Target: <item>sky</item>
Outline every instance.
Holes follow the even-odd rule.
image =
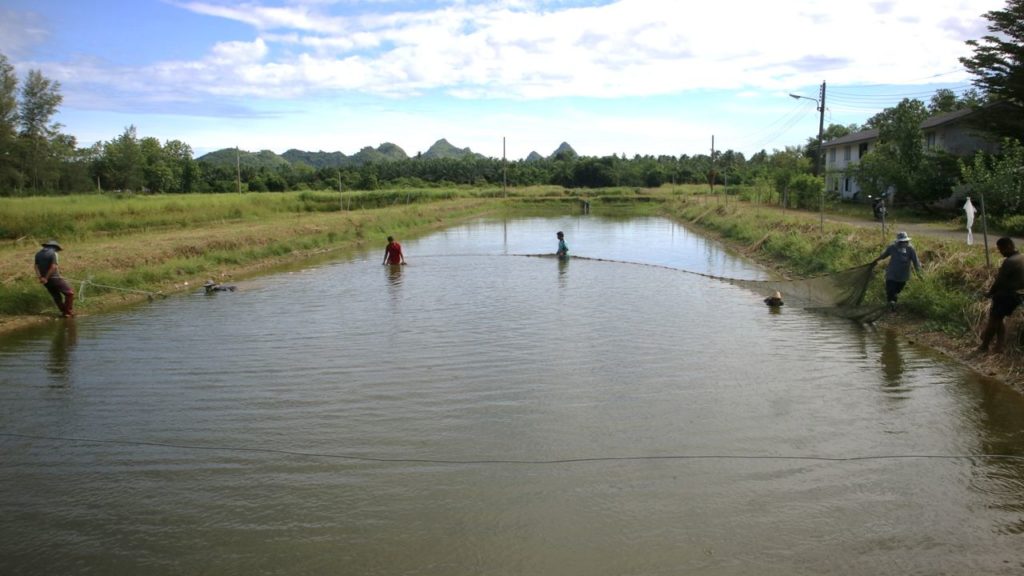
[[[817,136],[821,85],[825,83],[825,124],[858,124],[907,97],[928,101],[937,89],[968,90],[972,79],[957,58],[973,54],[966,41],[987,34],[985,12],[1005,8],[1005,0],[507,0],[503,2],[464,0],[0,0],[0,48],[22,80],[32,69],[59,83],[63,101],[55,120],[83,146],[113,140],[135,125],[138,136],[190,144],[196,157],[218,149],[336,151],[349,154],[390,141],[414,156],[440,139],[494,158],[520,159],[535,151],[546,156],[567,141],[581,156],[694,155],[729,149],[747,154],[801,145]]]

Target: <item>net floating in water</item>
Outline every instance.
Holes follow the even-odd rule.
[[[712,276],[709,277],[765,294],[777,291],[782,294],[787,305],[800,307],[861,322],[870,323],[881,317],[887,309],[883,306],[862,306],[862,302],[877,263],[871,263],[824,275],[800,279],[774,280],[746,280]]]

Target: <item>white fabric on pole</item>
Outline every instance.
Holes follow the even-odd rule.
[[[972,229],[976,212],[974,205],[972,204],[969,195],[963,207],[966,214],[967,242],[968,245],[973,245],[973,236]]]

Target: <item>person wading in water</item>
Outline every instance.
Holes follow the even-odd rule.
[[[558,231],[556,234],[558,241],[558,247],[556,252],[556,256],[561,259],[568,259],[568,251],[569,251],[564,239],[564,235],[562,231]]]
[[[406,264],[401,245],[391,236],[387,236],[388,243],[385,249],[383,265],[402,265]]]

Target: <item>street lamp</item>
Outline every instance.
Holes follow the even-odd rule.
[[[804,99],[814,101],[817,105],[817,109],[819,113],[818,149],[815,159],[815,168],[814,172],[816,176],[821,176],[824,157],[823,142],[823,128],[825,105],[825,98],[826,84],[823,80],[820,91],[820,99],[808,97],[790,93],[789,96],[795,99]],[[823,232],[824,208],[824,183],[823,181],[820,197],[820,227]]]

